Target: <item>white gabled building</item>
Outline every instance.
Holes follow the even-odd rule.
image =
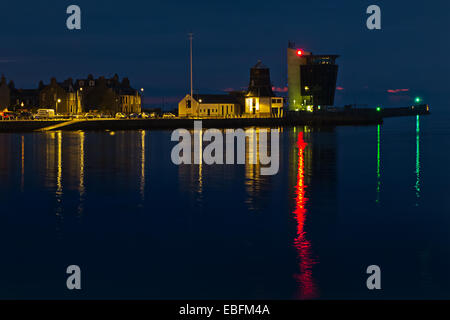
[[[194,94],[192,98],[188,93],[178,104],[178,111],[179,117],[188,117],[211,118],[229,118],[238,116],[242,113],[241,108],[241,104],[238,98],[230,94]]]

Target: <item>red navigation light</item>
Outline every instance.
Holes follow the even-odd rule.
[[[303,51],[301,50],[297,50],[297,54],[298,56],[302,56],[303,55]]]

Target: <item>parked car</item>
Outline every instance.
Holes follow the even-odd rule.
[[[35,117],[35,118],[39,119],[43,119],[54,118],[55,116],[55,110],[51,109],[38,109],[37,113]]]
[[[92,113],[87,113],[83,116],[87,119],[93,119],[97,117],[97,115]]]
[[[4,115],[8,120],[13,120],[17,119],[17,114],[13,112],[5,112]]]
[[[163,114],[163,118],[173,118],[177,117],[172,113],[168,112]]]
[[[151,118],[150,117],[150,115],[148,113],[144,112],[140,114],[139,114],[138,118],[145,119]]]
[[[65,119],[69,116],[62,114],[57,114],[53,117],[56,119]]]
[[[8,111],[6,112],[0,112],[0,118],[3,120],[12,120],[16,118],[16,114],[12,112],[8,112]]]
[[[32,120],[33,118],[33,116],[31,112],[22,112],[18,115],[18,119],[23,120]]]
[[[138,118],[138,114],[137,113],[133,113],[129,115],[129,118],[135,119]]]
[[[116,113],[115,118],[118,119],[124,119],[127,117],[122,113]]]

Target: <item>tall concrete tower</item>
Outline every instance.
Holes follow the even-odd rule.
[[[301,94],[301,79],[300,66],[306,64],[307,62],[306,56],[313,54],[311,52],[307,52],[303,50],[294,48],[296,44],[290,43],[287,49],[288,79],[288,89],[289,109],[290,111],[301,110],[306,110],[306,105],[304,108],[304,100]]]

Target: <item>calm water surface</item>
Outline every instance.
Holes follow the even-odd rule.
[[[281,129],[280,134],[280,170],[276,176],[260,176],[260,165],[174,165],[169,158],[173,143],[169,131],[86,132],[63,132],[16,134],[0,134],[0,244],[1,250],[0,279],[0,298],[139,298],[162,299],[265,299],[450,298],[450,201],[450,174],[448,168],[450,161],[450,115],[436,113],[429,117],[388,119],[382,126],[323,128],[298,127]],[[73,292],[66,289],[66,267],[73,263],[82,268],[82,291]],[[366,289],[366,267],[373,264],[380,265],[382,273],[382,290],[374,292]],[[303,135],[304,145],[298,142]]]

